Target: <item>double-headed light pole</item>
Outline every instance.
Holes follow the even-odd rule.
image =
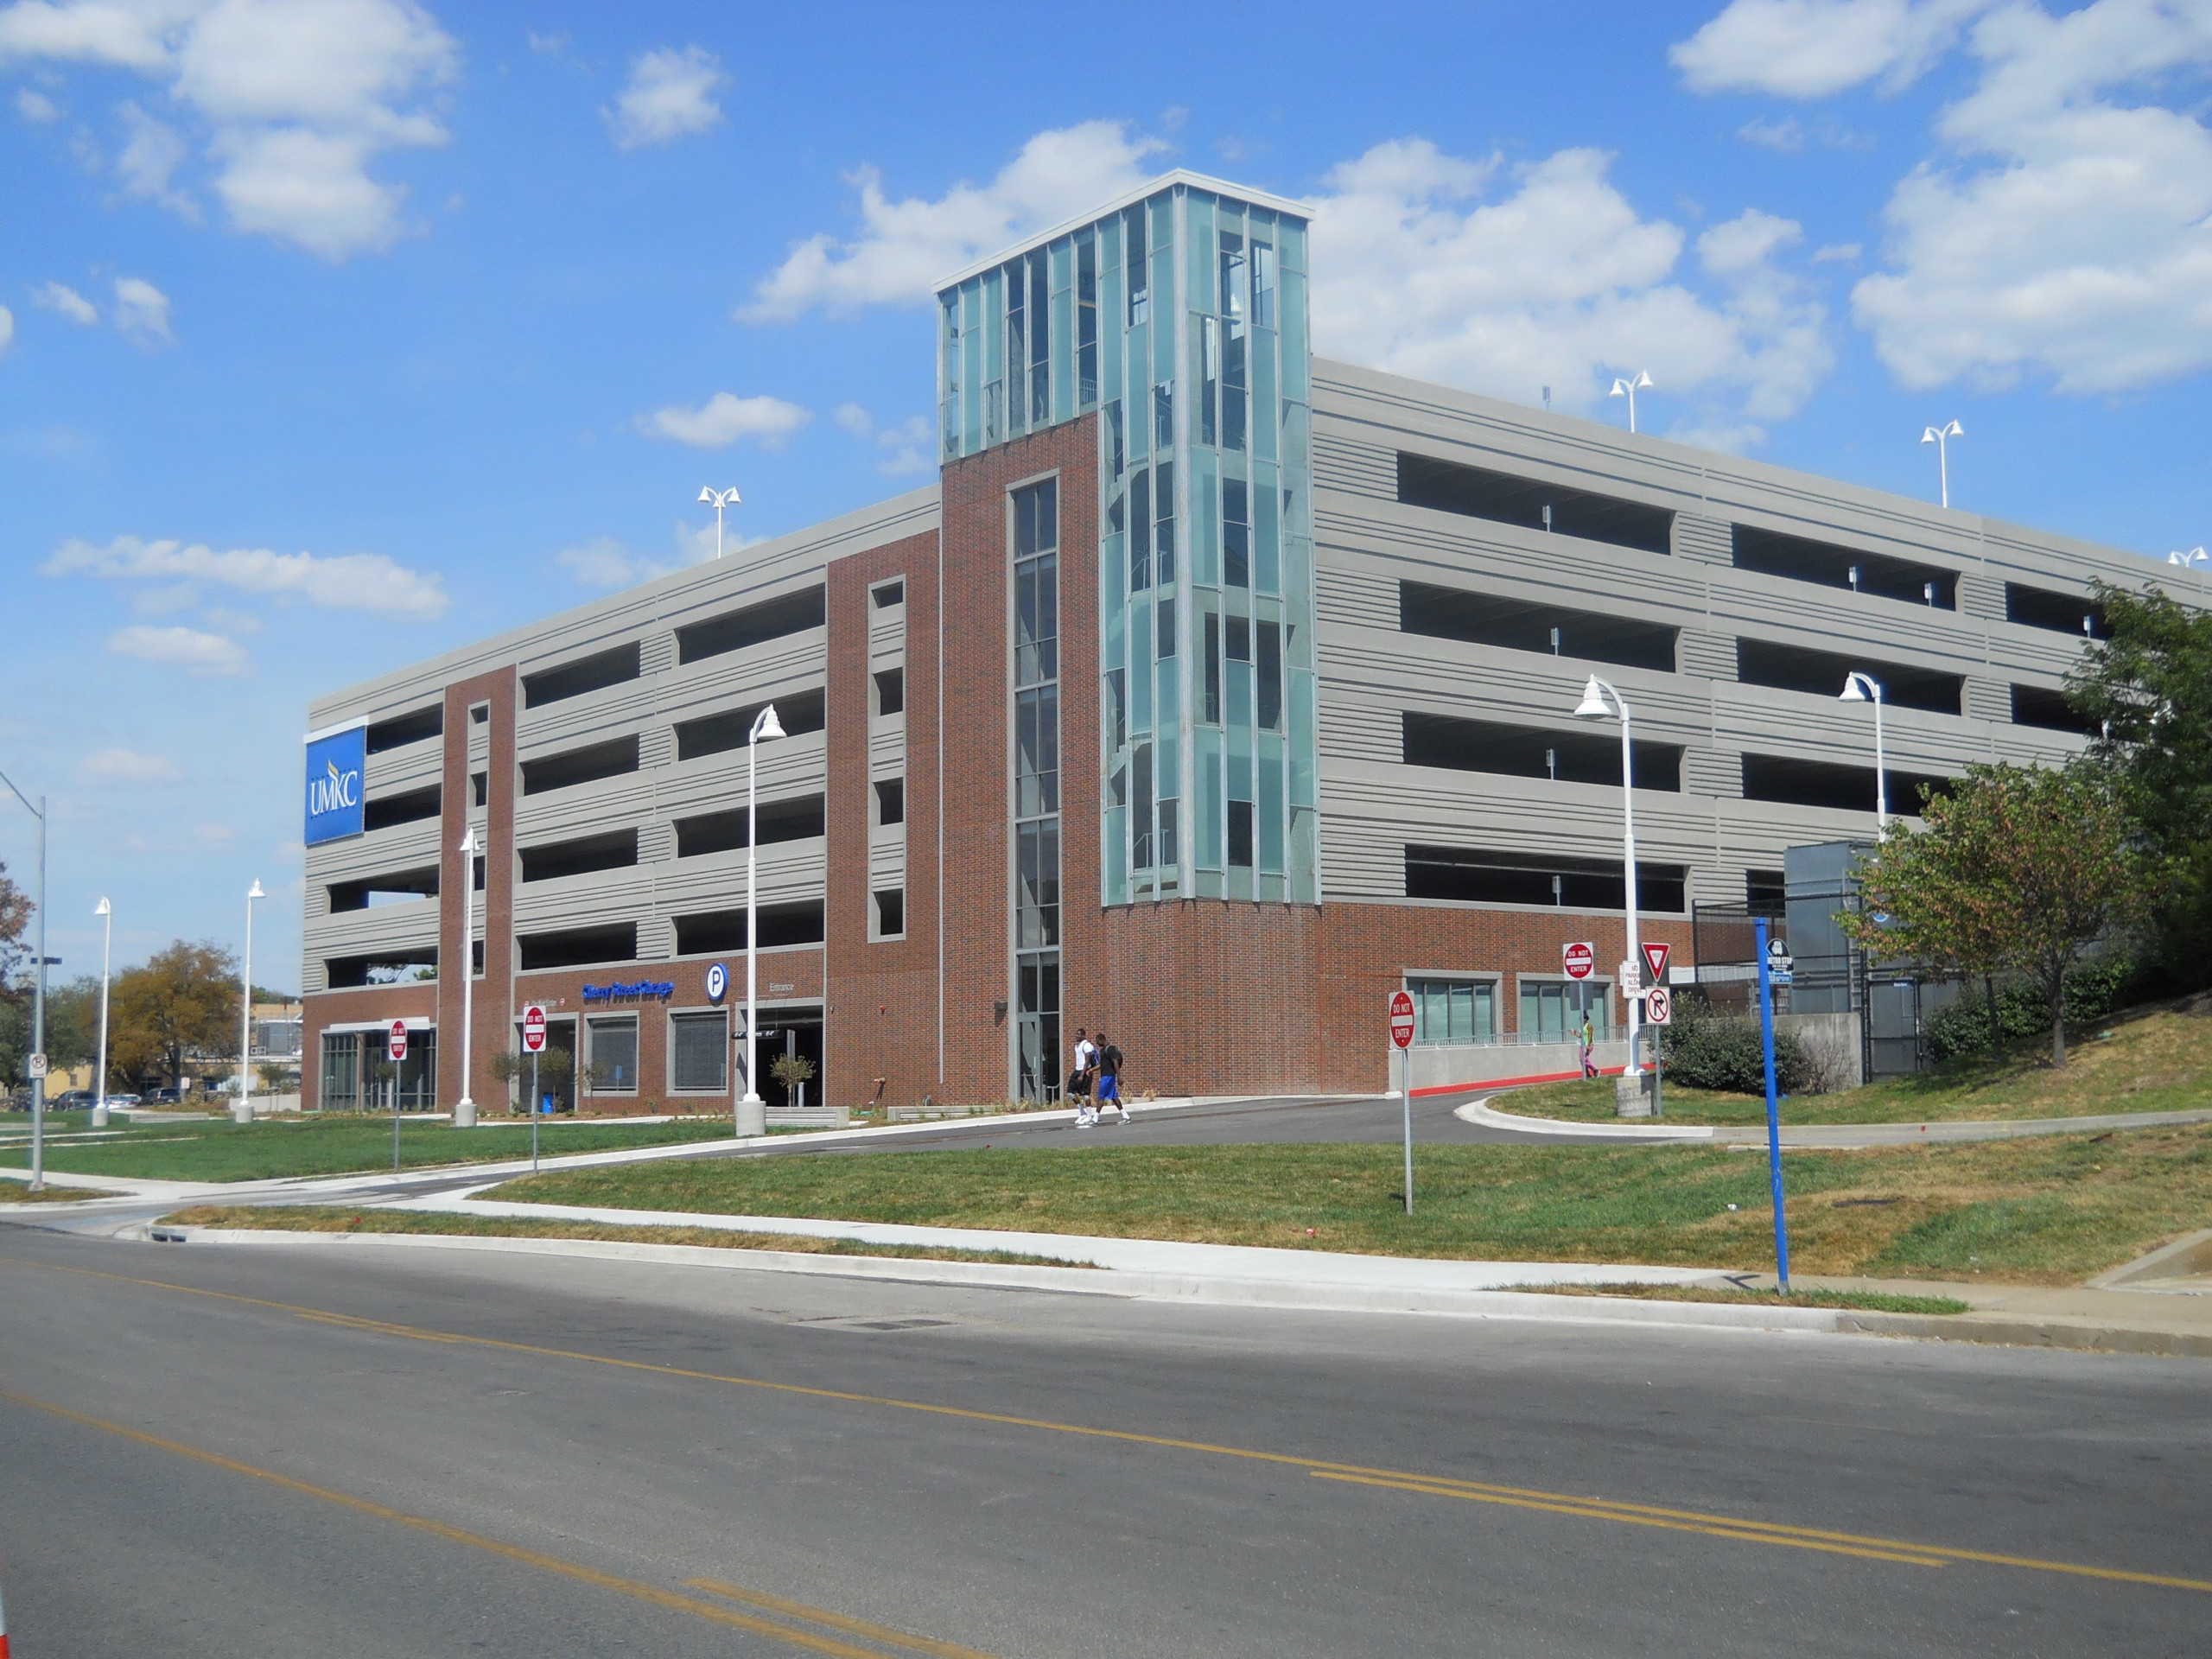
[[[1638,916],[1637,878],[1632,804],[1633,781],[1630,707],[1610,683],[1592,674],[1573,715],[1580,719],[1605,719],[1618,714],[1621,727],[1623,779],[1624,905],[1626,932],[1626,963],[1632,971],[1642,973]],[[1629,1052],[1624,1075],[1633,1077],[1641,1075],[1639,1048],[1642,1005],[1640,996],[1624,995],[1627,1011]]]
[[[741,505],[741,499],[735,486],[719,493],[710,487],[703,487],[697,499],[699,503],[712,505],[716,512],[716,559],[723,556],[723,524],[725,509],[729,505]]]
[[[35,980],[34,1017],[33,1051],[42,1065],[45,1048],[45,1016],[48,958],[45,937],[48,811],[46,797],[41,796],[36,806],[2,772],[0,779],[39,822],[39,836]],[[43,1133],[45,1112],[45,1082],[42,1074],[32,1077],[32,1145],[30,1191],[43,1191]]]
[[[1947,442],[1949,436],[1965,436],[1961,425],[1955,418],[1941,427],[1930,425],[1925,429],[1921,442],[1924,444],[1933,442],[1937,446],[1939,453],[1940,504],[1947,509],[1948,505]]]
[[[1611,397],[1624,397],[1627,401],[1630,432],[1637,432],[1636,393],[1639,389],[1655,389],[1655,383],[1647,371],[1641,371],[1634,377],[1616,378],[1608,395]]]
[[[757,886],[756,866],[757,833],[757,748],[762,741],[785,737],[772,702],[766,706],[753,721],[747,739],[748,796],[747,816],[747,989],[745,1028],[742,1036],[746,1090],[734,1106],[733,1132],[738,1138],[766,1134],[765,1103],[757,1088]]]
[[[257,878],[245,895],[246,906],[245,938],[242,973],[243,1001],[242,1006],[238,1097],[232,1108],[233,1122],[250,1125],[253,1118],[251,1095],[251,1039],[252,982],[251,974],[252,915],[252,902],[266,896]]]

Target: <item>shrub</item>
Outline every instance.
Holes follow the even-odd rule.
[[[1662,1029],[1662,1057],[1668,1078],[1685,1087],[1763,1096],[1765,1084],[1761,1027],[1756,1018],[1719,1016],[1687,997],[1676,1003],[1674,1022]],[[1774,1033],[1777,1091],[1796,1094],[1808,1091],[1815,1084],[1815,1068],[1795,1033],[1779,1029]]]
[[[2076,1027],[2097,1021],[2135,998],[2142,976],[2138,963],[2117,954],[2085,963],[2068,976],[2065,989],[2065,1016],[2069,1027]],[[1931,1058],[1940,1061],[1991,1051],[1991,1025],[1986,988],[1978,982],[1963,985],[1961,999],[1929,1017],[1923,1030]],[[2048,1004],[2039,987],[2026,980],[2007,980],[1997,985],[1998,1024],[2006,1046],[2049,1033],[2051,1023]]]

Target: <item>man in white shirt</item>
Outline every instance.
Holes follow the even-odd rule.
[[[1076,1127],[1092,1127],[1097,1122],[1097,1110],[1091,1096],[1090,1078],[1097,1059],[1097,1051],[1084,1028],[1078,1028],[1073,1058],[1075,1073],[1084,1080],[1075,1103],[1077,1109]]]

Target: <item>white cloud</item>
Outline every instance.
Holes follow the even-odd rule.
[[[176,130],[145,113],[135,102],[126,102],[118,109],[131,135],[115,162],[128,195],[159,201],[194,218],[198,211],[189,198],[170,189],[172,176],[188,157],[188,148]]]
[[[1693,92],[1756,91],[1796,98],[1826,96],[1880,77],[1892,88],[1910,83],[1953,44],[1965,22],[1993,0],[1735,0],[1687,41],[1670,48],[1669,56]]]
[[[3,352],[12,340],[15,327],[13,314],[7,307],[0,304],[0,352]]]
[[[722,448],[745,438],[757,439],[766,448],[777,448],[811,417],[808,410],[766,395],[742,398],[723,391],[696,410],[671,405],[638,420],[639,429],[647,435],[708,448]]]
[[[19,114],[23,120],[33,124],[48,124],[60,118],[61,111],[52,100],[33,89],[24,88],[18,91],[15,100]]]
[[[76,291],[57,282],[48,282],[33,292],[34,303],[41,308],[54,311],[79,326],[93,326],[99,321],[97,308]]]
[[[357,610],[415,620],[432,620],[444,613],[448,601],[439,577],[407,569],[384,555],[317,556],[305,552],[283,556],[267,550],[218,550],[171,539],[149,543],[124,535],[103,548],[78,539],[67,543],[41,568],[48,576],[84,574],[111,580],[205,582],[270,597],[298,598],[327,608]]]
[[[882,454],[874,468],[885,476],[897,477],[932,470],[936,464],[929,452],[933,429],[928,417],[917,414],[893,426],[880,428],[872,415],[858,404],[846,403],[833,411],[832,419],[841,429],[857,439],[873,442]]]
[[[1862,245],[1856,242],[1825,245],[1815,251],[1810,257],[1815,264],[1839,263],[1845,264],[1855,263],[1862,257]]]
[[[682,568],[678,563],[661,563],[642,559],[615,537],[605,537],[563,550],[555,556],[555,563],[569,571],[577,582],[588,587],[612,589],[632,586]],[[710,531],[706,552],[711,556],[713,549]]]
[[[1100,120],[1037,134],[988,184],[978,187],[963,181],[938,200],[887,200],[877,169],[867,167],[851,176],[861,190],[861,229],[849,240],[822,233],[799,244],[781,266],[757,285],[753,300],[737,312],[742,321],[791,321],[817,307],[837,314],[875,304],[925,302],[938,278],[1032,232],[1050,226],[1143,181],[1145,159],[1163,146],[1156,140],[1130,137],[1123,123]]]
[[[1747,142],[1782,153],[1794,153],[1803,149],[1806,135],[1802,124],[1794,118],[1774,119],[1757,118],[1738,129],[1738,136]]]
[[[448,136],[429,99],[457,73],[458,49],[427,11],[408,0],[19,0],[0,11],[0,57],[94,63],[133,69],[162,84],[198,128],[217,170],[215,187],[236,228],[279,237],[332,261],[388,246],[403,232],[404,189],[373,178],[368,168],[381,153],[396,148],[442,144]],[[181,161],[184,138],[137,111],[121,162],[127,189],[179,206],[168,183]]]
[[[245,672],[249,658],[244,648],[225,637],[179,626],[162,628],[135,625],[118,630],[107,640],[107,649],[115,653],[162,666],[178,667],[200,676],[234,676]]]
[[[727,81],[717,56],[695,44],[680,51],[669,48],[652,49],[636,58],[613,108],[602,110],[618,148],[626,150],[666,143],[707,131],[722,121],[722,112],[713,94]]]
[[[872,437],[874,432],[874,420],[867,410],[856,404],[849,402],[840,405],[833,412],[832,420],[839,428],[852,435],[864,440]]]
[[[137,277],[118,277],[114,283],[116,326],[123,332],[146,343],[174,344],[174,337],[169,322],[170,300],[151,283]]]
[[[86,758],[79,766],[80,775],[89,781],[137,785],[155,785],[181,782],[185,775],[181,766],[167,757],[141,755],[125,748],[115,747],[100,751]]]
[[[1696,293],[1677,271],[1685,237],[1675,225],[1643,219],[1605,178],[1609,158],[1594,149],[1568,149],[1520,168],[1449,156],[1424,140],[1386,143],[1330,173],[1314,220],[1313,308],[1318,350],[1378,367],[1525,402],[1548,384],[1560,407],[1586,412],[1597,408],[1614,373],[1649,368],[1684,429],[1730,433],[1735,444],[1757,441],[1759,422],[1792,415],[1832,364],[1822,308],[1772,258],[1798,237],[1797,226],[1754,211],[1707,232],[1698,245],[1708,292]]]

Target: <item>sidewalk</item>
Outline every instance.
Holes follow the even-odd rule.
[[[1938,1142],[1967,1142],[2018,1137],[2176,1126],[2212,1122],[2212,1109],[2016,1120],[1965,1120],[1860,1124],[1780,1125],[1779,1143],[1786,1149],[1842,1149]],[[1536,1135],[1662,1143],[1698,1142],[1737,1148],[1767,1146],[1764,1126],[1688,1124],[1660,1120],[1589,1121],[1560,1120],[1496,1110],[1484,1096],[1456,1108],[1453,1115],[1467,1123]]]

